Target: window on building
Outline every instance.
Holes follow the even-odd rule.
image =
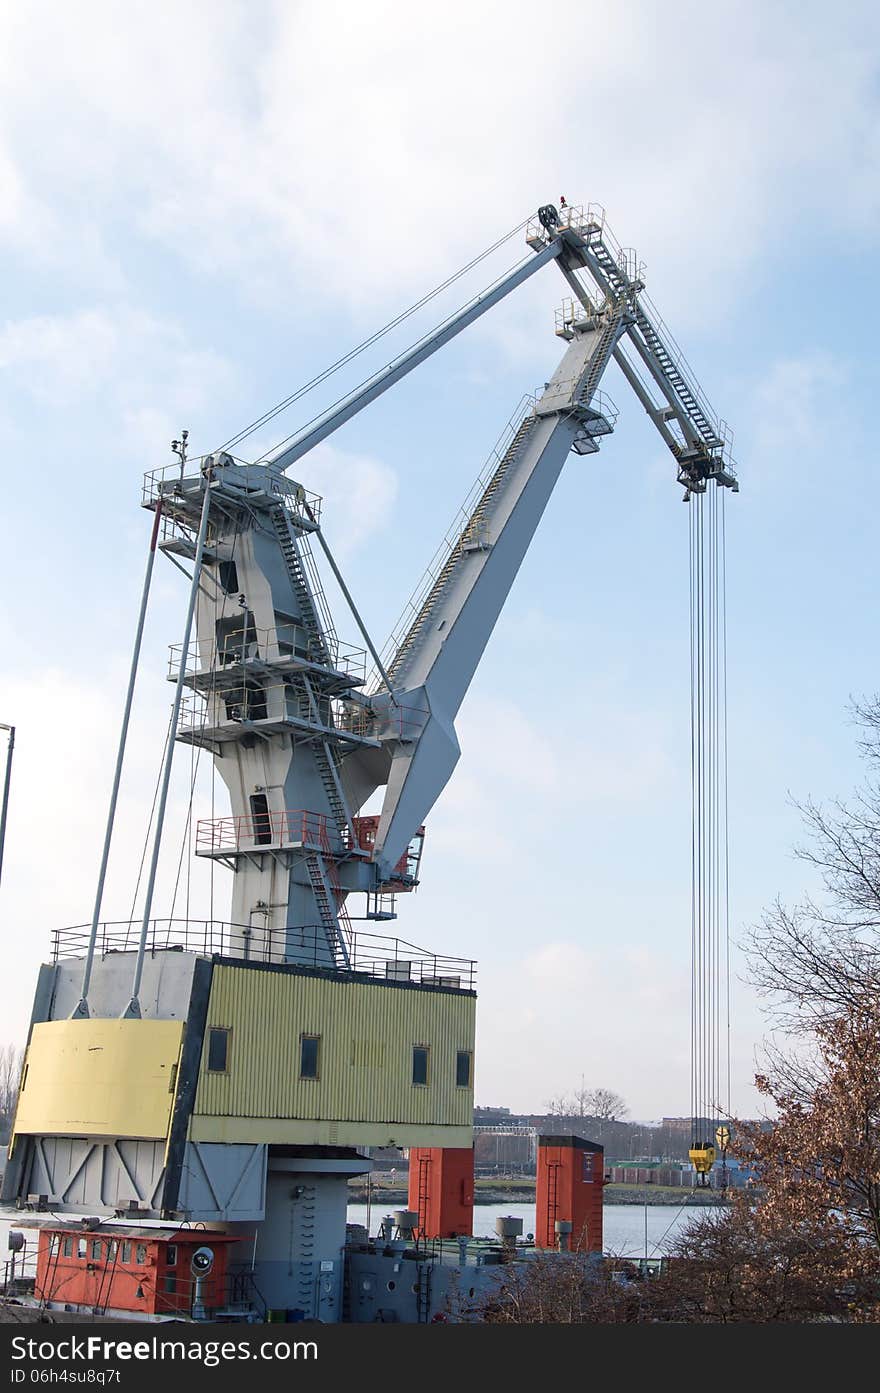
[[[139,1243],[135,1245],[135,1260],[137,1264],[143,1264],[146,1262],[147,1252],[146,1244]]]
[[[102,1244],[100,1240],[92,1240],[91,1245],[91,1251],[90,1255],[92,1260],[100,1261],[102,1256]]]
[[[428,1082],[429,1062],[429,1047],[425,1045],[414,1045],[412,1057],[412,1081],[413,1085],[427,1086]]]
[[[177,1246],[174,1244],[167,1244],[165,1260],[168,1266],[175,1266],[177,1262]]]
[[[252,794],[249,798],[251,813],[253,842],[258,845],[269,844],[273,839],[271,821],[266,793]]]
[[[164,1291],[169,1294],[175,1294],[177,1287],[177,1279],[175,1274],[171,1273],[164,1276]]]
[[[470,1087],[471,1083],[472,1055],[470,1051],[457,1051],[456,1060],[456,1087]]]
[[[208,1070],[212,1072],[228,1072],[228,1043],[230,1031],[226,1028],[211,1028],[209,1032],[208,1047]]]
[[[239,585],[237,569],[234,561],[228,560],[218,562],[218,569],[220,581],[223,588],[227,594],[239,593]]]
[[[300,1079],[319,1079],[320,1051],[321,1037],[317,1035],[303,1034],[300,1038]]]
[[[122,1244],[121,1260],[123,1264],[128,1264],[131,1262],[132,1252],[132,1245],[130,1241],[123,1241]]]
[[[73,1254],[73,1239],[70,1237],[65,1237],[62,1242],[62,1255],[66,1257],[71,1257]]]

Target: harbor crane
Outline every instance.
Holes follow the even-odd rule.
[[[176,468],[154,479],[147,502],[162,511],[187,554],[196,546],[207,477],[217,505],[197,609],[198,642],[192,673],[182,664],[179,677],[195,689],[180,736],[211,748],[232,800],[232,816],[199,824],[197,853],[224,861],[235,873],[231,919],[244,926],[248,953],[346,966],[351,960],[353,925],[346,906],[352,893],[367,894],[367,919],[392,918],[394,897],[417,884],[425,821],[460,758],[455,719],[567,456],[593,454],[614,428],[617,412],[600,388],[606,369],[615,361],[671,453],[686,502],[713,488],[739,490],[726,424],[716,416],[647,293],[638,257],[615,241],[601,208],[547,205],[525,227],[532,256],[257,465],[242,466],[221,450],[204,460],[200,476],[178,478]],[[522,404],[382,654],[377,653],[323,535],[316,502],[289,476],[309,452],[551,261],[561,272],[571,294],[557,313],[556,332],[566,348],[544,391]],[[364,685],[353,654],[342,654],[312,557],[309,540],[316,540],[335,573],[373,657],[372,678]],[[702,1178],[712,1165],[712,1139],[698,1136],[691,1155]],[[379,788],[385,791],[378,817],[358,815]],[[716,975],[708,950],[698,949],[700,975]],[[714,1033],[718,1022],[704,1023],[696,1005],[695,1033]],[[705,886],[697,888],[698,914],[709,914]],[[696,1053],[712,1053],[711,1042],[695,1041]]]
[[[599,388],[607,366],[615,361],[671,451],[686,500],[712,486],[738,489],[725,425],[717,419],[646,293],[636,256],[616,245],[600,209],[546,205],[526,229],[532,257],[260,464],[243,466],[221,451],[206,458],[197,474],[178,478],[177,466],[149,477],[145,502],[163,513],[163,550],[195,556],[203,501],[209,490],[216,504],[201,556],[197,649],[176,655],[194,698],[185,703],[180,736],[211,748],[232,798],[232,817],[200,824],[197,853],[223,860],[235,870],[232,921],[251,925],[251,951],[270,955],[280,933],[287,956],[295,949],[290,934],[307,930],[303,951],[339,965],[348,951],[343,906],[351,893],[366,892],[377,917],[383,893],[410,888],[416,877],[422,826],[460,758],[454,721],[567,456],[593,454],[613,428],[617,412]],[[556,332],[567,347],[546,388],[520,411],[381,658],[371,646],[375,667],[366,691],[355,657],[343,655],[312,560],[309,538],[318,540],[340,580],[321,527],[317,502],[288,473],[307,453],[549,262],[557,264],[573,294],[557,315]],[[378,819],[357,819],[358,812],[379,787],[386,789]]]
[[[719,1079],[719,995],[724,787],[720,753],[722,572],[718,562],[718,499],[739,489],[728,436],[645,289],[642,265],[612,235],[601,208],[559,202],[523,223],[528,250],[518,265],[261,460],[244,463],[231,452],[248,431],[209,454],[190,459],[187,432],[174,442],[174,464],[146,475],[142,502],[154,518],[91,924],[54,932],[53,961],[42,967],[2,1197],[52,1196],[57,1208],[247,1226],[250,1276],[256,1273],[269,1305],[339,1319],[346,1176],[365,1172],[364,1147],[395,1145],[472,1157],[475,965],[372,932],[397,916],[397,899],[418,885],[425,822],[459,760],[456,717],[567,458],[596,453],[618,417],[600,384],[614,361],[668,447],[691,521],[692,873],[692,1162],[703,1179],[713,1167]],[[554,326],[564,351],[545,387],[518,407],[384,649],[376,648],[324,534],[321,500],[290,474],[311,450],[551,262],[569,289]],[[138,922],[102,922],[103,893],[155,552],[183,568],[191,581],[185,624],[168,669],[174,692]],[[233,873],[229,921],[156,921],[153,903],[175,742],[207,754],[229,791],[230,813],[198,821],[194,853]],[[333,573],[365,647],[357,649],[338,638],[313,547]],[[317,378],[317,383],[383,336],[384,329]]]

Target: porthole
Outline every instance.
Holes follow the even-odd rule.
[[[389,1280],[387,1284],[387,1289],[389,1292],[395,1290],[396,1284],[393,1280]]]

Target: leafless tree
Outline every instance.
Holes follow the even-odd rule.
[[[773,1021],[787,1031],[809,1036],[817,1024],[870,1007],[880,975],[880,697],[852,708],[863,735],[859,742],[867,768],[866,780],[850,800],[837,799],[825,805],[811,800],[795,804],[803,818],[807,837],[795,855],[819,872],[824,893],[789,908],[778,900],[748,937],[745,944],[752,980],[766,1000]]]
[[[628,1110],[627,1105],[622,1097],[612,1090],[605,1088],[595,1088],[588,1091],[585,1100],[588,1115],[610,1121],[615,1121],[626,1117]]]
[[[545,1105],[546,1113],[551,1116],[565,1117],[594,1118],[606,1121],[618,1121],[626,1117],[628,1108],[623,1098],[614,1091],[604,1088],[586,1088],[583,1084],[570,1094],[563,1094],[549,1100]]]
[[[16,1103],[19,1084],[24,1057],[24,1051],[15,1045],[7,1044],[0,1048],[0,1137],[5,1138],[8,1134]]]
[[[557,1117],[565,1117],[572,1116],[574,1111],[574,1101],[567,1095],[561,1094],[547,1100],[544,1105],[546,1115]]]

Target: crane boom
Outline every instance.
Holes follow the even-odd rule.
[[[411,714],[393,746],[386,793],[376,837],[375,854],[386,866],[394,866],[450,777],[460,752],[452,725],[568,454],[596,452],[599,438],[611,432],[613,421],[594,404],[597,386],[627,322],[628,308],[623,300],[578,323],[559,366],[544,391],[522,417],[387,669],[396,693],[398,709]],[[386,696],[375,696],[373,708],[398,721]]]
[[[395,865],[449,779],[460,754],[453,722],[569,452],[590,453],[598,448],[598,437],[611,431],[614,422],[592,405],[606,366],[614,357],[674,456],[686,496],[705,491],[708,482],[737,489],[725,429],[704,398],[684,359],[647,297],[635,254],[620,249],[606,228],[602,211],[565,208],[563,216],[547,204],[529,227],[526,240],[541,259],[553,255],[580,304],[563,309],[556,331],[569,346],[551,382],[515,427],[509,443],[421,597],[415,613],[388,658],[387,671],[395,696],[376,693],[371,700],[385,754],[379,761],[370,752],[354,752],[345,763],[346,784],[357,807],[383,782],[387,785],[373,851],[382,874]],[[584,284],[583,271],[592,278],[592,287]]]
[[[299,433],[290,441],[266,456],[267,462],[277,469],[284,470],[343,425],[531,277],[547,262],[560,256],[567,245],[564,237],[552,238],[539,249],[536,259],[519,266],[453,316]]]

